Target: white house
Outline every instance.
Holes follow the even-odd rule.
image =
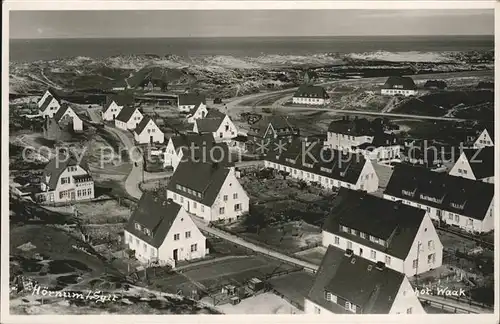
[[[79,201],[93,199],[95,194],[94,189],[94,183],[87,164],[84,160],[79,161],[74,155],[67,155],[62,154],[58,157],[55,157],[49,161],[44,170],[41,180],[41,191],[36,198],[40,201],[46,203],[61,203],[73,201]]]
[[[249,197],[238,180],[233,166],[226,166],[220,163],[200,162],[187,161],[179,164],[167,186],[167,197],[180,204],[185,208],[187,212],[202,218],[206,221],[234,221],[249,210]]]
[[[390,76],[382,87],[381,92],[382,95],[399,96],[413,96],[417,94],[417,87],[412,78],[410,77],[394,76]]]
[[[210,149],[214,143],[213,135],[209,134],[199,134],[195,133],[193,134],[182,134],[171,137],[168,142],[163,152],[164,158],[163,156],[164,168],[171,167],[175,171],[178,165],[182,160],[186,153],[191,153],[191,147],[193,147],[193,150],[199,150],[204,148],[206,149]]]
[[[133,100],[131,97],[123,95],[117,95],[107,99],[106,103],[103,108],[102,115],[102,119],[106,121],[113,121],[119,114],[124,106],[129,105],[133,105]]]
[[[339,150],[351,151],[352,147],[356,147],[366,143],[372,143],[374,136],[370,121],[364,118],[355,119],[351,119],[347,116],[345,116],[340,120],[332,121],[329,125],[327,133],[327,139],[324,143],[324,146],[334,149]]]
[[[449,172],[450,175],[454,176],[463,177],[472,180],[482,181],[488,183],[494,183],[494,146],[487,146],[479,149],[465,149]]]
[[[303,142],[299,140],[292,140],[294,141],[283,143],[273,143],[269,145],[269,149],[264,162],[265,167],[272,168],[278,171],[287,172],[293,178],[306,181],[308,183],[316,182],[326,189],[343,188],[373,192],[378,189],[379,180],[371,161],[358,154],[340,151],[323,147],[317,142]]]
[[[361,192],[341,189],[325,222],[322,233],[322,244],[326,247],[332,245],[343,250],[347,254],[363,258],[404,274],[409,277],[437,268],[442,265],[443,247],[433,224],[427,212],[422,209],[387,200]]]
[[[402,273],[353,255],[345,255],[344,251],[333,246],[329,246],[318,271],[312,287],[305,299],[304,310],[306,314],[328,315],[341,314],[426,314],[407,277]]]
[[[193,93],[186,93],[184,94],[180,94],[178,97],[178,107],[181,112],[189,112],[196,107],[199,103],[204,103],[202,104],[206,105],[206,99],[204,95],[197,94]]]
[[[396,161],[400,159],[402,151],[402,146],[398,144],[397,139],[394,135],[387,134],[374,135],[372,143],[364,143],[357,146],[353,146],[352,149],[353,152],[361,154],[367,159],[377,162],[386,161]]]
[[[47,117],[51,118],[54,116],[61,106],[61,101],[59,97],[57,95],[54,90],[50,89],[48,89],[41,98],[38,102],[37,104],[39,108],[39,113],[43,118]]]
[[[480,148],[488,146],[494,146],[494,128],[492,127],[490,128],[485,128],[479,135],[473,144],[474,148]]]
[[[472,180],[443,173],[434,172],[425,168],[402,165],[396,165],[383,196],[386,199],[394,201],[401,200],[405,204],[426,210],[431,219],[456,227],[468,232],[488,232],[494,229],[494,184]]]
[[[142,118],[140,122],[137,126],[134,131],[134,137],[135,141],[139,144],[156,143],[163,143],[165,136],[163,132],[159,128],[156,124],[153,119],[148,116]]]
[[[293,104],[314,105],[324,105],[329,103],[330,99],[326,91],[323,87],[306,84],[300,86],[294,94],[292,100]]]
[[[199,102],[195,107],[190,110],[188,117],[188,123],[194,123],[195,121],[196,120],[204,118],[207,116],[208,112],[207,106],[202,102]]]
[[[181,206],[168,199],[158,197],[153,193],[147,192],[142,195],[140,200],[136,209],[130,218],[124,230],[124,241],[128,248],[134,251],[135,256],[138,260],[147,265],[155,264],[164,265],[168,265],[175,267],[178,261],[198,259],[205,257],[208,253],[206,245],[206,238],[200,231],[191,218]]]
[[[120,112],[115,119],[115,127],[124,130],[134,130],[142,120],[143,116],[139,109],[131,106],[125,106]]]
[[[83,122],[81,119],[69,105],[65,103],[63,103],[54,116],[55,121],[59,124],[71,123],[72,125],[73,131],[78,132],[84,131],[83,130]]]
[[[231,120],[228,115],[222,113],[215,109],[210,109],[208,113],[205,118],[195,120],[193,128],[193,133],[207,134],[205,133],[211,134],[217,142],[224,141],[229,141],[234,138],[238,135],[237,128]]]

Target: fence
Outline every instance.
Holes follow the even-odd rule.
[[[486,241],[475,235],[458,230],[456,230],[449,226],[442,226],[438,224],[435,222],[434,224],[436,229],[439,230],[462,237],[463,238],[471,240],[475,242],[482,247],[487,247],[485,248],[493,249],[495,245],[491,242]]]
[[[485,303],[481,303],[473,300],[473,299],[465,297],[447,295],[441,290],[436,289],[438,288],[432,287],[416,286],[414,290],[425,290],[429,289],[426,295],[436,296],[436,297],[444,299],[446,301],[454,302],[465,305],[477,307],[485,309],[491,309],[493,305],[489,305]],[[429,301],[431,300],[425,298],[425,295],[421,295],[418,297],[424,300]],[[439,301],[432,300],[433,303],[439,303]],[[462,309],[458,306],[452,306],[455,308]],[[472,311],[465,310],[469,313]],[[452,307],[451,305],[447,307]],[[461,308],[464,310],[466,309]]]

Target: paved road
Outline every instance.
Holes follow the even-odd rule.
[[[442,297],[438,296],[430,295],[421,295],[417,297],[422,301],[426,301],[430,302],[432,306],[437,307],[443,305],[445,310],[454,311],[454,308],[457,307],[463,309],[463,310],[457,310],[457,313],[466,313],[465,310],[471,313],[479,314],[484,313],[493,313],[492,309],[485,308],[469,305],[465,303],[460,303],[450,299],[446,299]]]
[[[132,162],[132,169],[125,182],[125,188],[128,194],[133,197],[138,199],[142,196],[142,192],[137,185],[142,181],[143,172],[143,161],[141,153],[136,149],[134,144],[131,138],[122,130],[107,126],[105,126],[105,130],[112,133],[116,135],[124,145],[127,151]]]

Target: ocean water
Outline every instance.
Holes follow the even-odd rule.
[[[269,55],[309,55],[329,53],[360,53],[380,51],[395,52],[417,51],[428,52],[490,50],[494,50],[494,36],[394,36],[350,37],[277,37],[255,38],[164,38],[100,39],[44,39],[28,40],[10,39],[10,61],[27,62],[42,60],[48,60],[82,56],[94,58],[101,58],[119,55],[146,54],[155,54],[161,56],[171,54],[184,57],[211,56],[221,55],[237,57]]]

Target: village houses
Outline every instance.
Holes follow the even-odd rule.
[[[474,148],[481,148],[489,146],[494,146],[494,127],[487,127],[481,132],[475,141],[473,145]]]
[[[328,315],[339,314],[426,314],[408,279],[405,274],[355,255],[346,255],[342,250],[330,245],[327,249],[312,286],[304,302],[304,310],[306,314]]]
[[[134,105],[133,99],[131,96],[121,95],[115,95],[115,96],[108,98],[106,103],[103,108],[102,115],[102,119],[105,121],[113,121],[120,113],[124,106],[129,105]]]
[[[170,199],[158,197],[155,193],[145,192],[142,196],[135,210],[129,220],[124,230],[124,241],[130,250],[133,250],[136,258],[141,262],[147,265],[155,264],[164,265],[169,265],[174,268],[178,261],[198,259],[205,257],[208,253],[205,236],[201,232],[187,213],[179,204],[175,203]]]
[[[187,161],[179,164],[167,186],[167,197],[180,204],[189,213],[202,218],[207,222],[216,221],[234,221],[249,210],[249,198],[239,181],[234,167],[225,165],[220,163]]]
[[[138,108],[130,106],[125,106],[120,112],[115,119],[115,127],[124,130],[134,130],[138,126],[142,119],[143,115]]]
[[[134,138],[136,143],[141,144],[163,143],[165,138],[164,134],[156,124],[154,120],[148,116],[144,116],[140,122],[134,130]]]
[[[286,140],[290,140],[299,136],[300,136],[300,131],[297,127],[292,126],[287,117],[283,115],[273,115],[268,119],[264,121],[259,122],[256,126],[251,127],[251,135],[253,141],[258,140],[274,140],[278,138]]]
[[[58,157],[55,157],[49,161],[44,170],[41,180],[41,192],[36,195],[36,199],[41,202],[50,203],[64,203],[74,201],[79,201],[93,199],[95,194],[94,187],[94,182],[89,170],[88,165],[84,159],[79,160],[72,154],[67,156],[62,154]]]
[[[216,142],[229,142],[239,134],[236,127],[229,117],[228,115],[222,113],[215,109],[210,109],[207,114],[205,118],[195,120],[193,128],[193,133],[206,134],[212,134]]]
[[[59,124],[71,125],[72,130],[75,132],[82,132],[83,130],[83,123],[81,119],[75,112],[67,103],[63,103],[59,109],[54,116],[54,120]]]
[[[180,94],[178,97],[178,108],[181,112],[185,112],[188,113],[193,109],[200,103],[202,103],[206,106],[206,97],[203,95],[198,94],[194,93],[186,93],[184,94]]]
[[[397,96],[412,96],[416,95],[418,91],[416,85],[411,77],[395,76],[390,76],[382,87],[381,92],[382,95]]]
[[[477,233],[488,232],[494,229],[494,184],[472,180],[443,173],[436,172],[423,168],[404,165],[396,165],[383,195],[384,198],[393,201],[401,201],[405,204],[426,210],[432,220],[443,222],[451,226],[457,227],[468,232]]]
[[[191,109],[187,117],[189,117],[187,119],[188,123],[194,123],[196,120],[204,118],[207,116],[208,112],[207,106],[202,102],[200,101],[199,103],[195,105],[195,107]]]
[[[493,146],[489,146],[479,149],[467,149],[463,150],[458,159],[449,172],[450,175],[466,178],[472,180],[482,181],[488,183],[494,183],[494,160],[495,150]]]
[[[324,88],[320,86],[317,86],[306,84],[300,86],[294,94],[292,100],[292,104],[311,105],[316,105],[316,106],[329,104],[330,100],[329,96]]]
[[[350,256],[357,256],[404,274],[409,277],[427,272],[442,266],[443,247],[436,230],[426,210],[387,200],[361,192],[341,189],[325,222],[322,233],[322,244],[326,247],[332,245],[340,249]]]
[[[60,97],[56,94],[55,89],[49,88],[40,99],[37,104],[39,109],[39,113],[41,117],[46,118],[46,117],[51,118],[54,116],[61,106],[61,101]]]
[[[264,161],[265,167],[288,173],[293,178],[303,180],[309,183],[314,182],[327,189],[338,188],[344,187],[353,190],[360,190],[370,192],[375,192],[378,188],[379,180],[371,161],[358,154],[326,148],[316,142],[303,142],[297,139],[291,142],[279,143],[272,143],[266,156]]]

